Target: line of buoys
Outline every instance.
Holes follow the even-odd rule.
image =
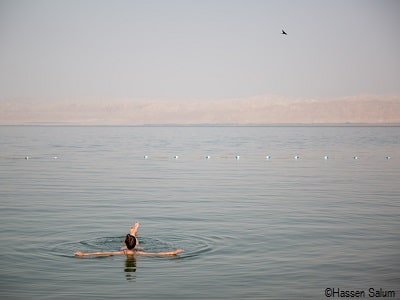
[[[50,157],[54,160],[58,160],[60,158],[58,156],[57,156]],[[30,156],[26,156],[25,155],[24,160],[29,160],[32,158]]]
[[[293,157],[295,160],[299,160],[300,159],[300,155],[296,155]],[[265,158],[267,160],[271,160],[272,158],[270,155],[266,155]],[[30,156],[26,155],[24,158],[24,160],[30,160],[31,158]],[[204,158],[207,160],[211,159],[211,157],[210,155],[206,155]],[[355,155],[352,157],[354,161],[359,159],[359,157]],[[328,160],[330,157],[327,155],[326,154],[323,158],[324,160]],[[147,154],[142,157],[146,160],[150,158]],[[176,160],[180,158],[179,157],[178,155],[174,155],[173,158],[174,159]],[[385,156],[386,161],[387,160],[389,160],[393,157],[389,156]],[[236,155],[235,158],[236,160],[240,160],[240,155]],[[56,156],[53,156],[52,159],[56,160],[60,157]],[[222,158],[226,158],[228,157],[224,157]]]
[[[292,158],[295,160],[299,160],[300,159],[300,155],[296,155]],[[324,160],[328,160],[331,158],[327,155],[326,155],[322,157]],[[269,155],[266,155],[265,158],[266,160],[270,160],[273,158]],[[207,155],[203,157],[207,160],[211,159],[211,155]],[[360,158],[357,156],[352,156],[353,160],[357,160]],[[179,157],[178,155],[174,155],[173,158],[174,159],[176,160],[180,158]],[[236,155],[235,158],[236,160],[240,160],[240,155]],[[390,160],[391,158],[391,156],[386,156],[385,158],[386,160]],[[149,157],[148,155],[144,155],[143,158],[145,159],[149,159]],[[29,156],[25,156],[25,160],[31,159],[30,158]],[[56,157],[55,155],[54,159],[58,159],[57,155]],[[221,158],[227,158],[225,156]]]

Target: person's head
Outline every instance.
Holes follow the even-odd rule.
[[[135,249],[134,248],[136,245],[136,237],[132,235],[128,234],[127,233],[125,240],[125,244],[129,250]]]

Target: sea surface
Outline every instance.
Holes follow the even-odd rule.
[[[0,299],[320,299],[339,298],[339,291],[364,291],[365,298],[370,298],[371,289],[400,300],[400,126],[219,126],[137,126],[129,127],[107,126],[0,126]],[[183,247],[184,253],[171,257],[118,256],[98,257],[74,257],[74,251],[118,250],[130,226],[136,220],[140,222],[139,239],[144,250],[157,251]],[[338,292],[329,298],[329,291]]]

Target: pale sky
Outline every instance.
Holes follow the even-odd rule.
[[[0,104],[5,101],[18,103],[22,99],[37,99],[42,102],[73,101],[81,103],[122,99],[182,101],[204,101],[272,95],[280,97],[320,98],[344,97],[362,95],[400,95],[400,1],[378,0],[361,0],[324,1],[210,0],[192,1],[188,0],[105,1],[99,0],[0,0]],[[282,28],[287,32],[286,36],[281,34]]]

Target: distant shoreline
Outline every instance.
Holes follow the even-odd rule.
[[[159,124],[110,124],[70,123],[55,123],[57,122],[49,123],[34,122],[30,123],[8,123],[0,124],[1,127],[400,127],[400,123],[282,123],[260,124],[203,124],[202,123],[184,124],[175,123]]]
[[[290,98],[275,96],[264,96],[213,101],[194,101],[118,100],[87,102],[75,100],[60,102],[56,101],[50,102],[29,100],[11,101],[0,101],[0,124],[10,124],[23,125],[28,124],[61,125],[149,126],[260,126],[313,125],[321,126],[335,124],[345,125],[375,124],[373,125],[400,124],[400,96],[360,95],[360,96],[314,99]]]

